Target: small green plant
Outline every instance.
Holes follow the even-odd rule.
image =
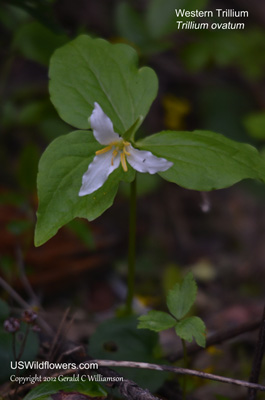
[[[185,277],[181,284],[177,283],[169,292],[167,296],[167,306],[169,310],[169,313],[161,311],[156,311],[154,310],[150,311],[145,315],[140,316],[138,327],[140,329],[149,329],[158,332],[174,327],[176,333],[183,341],[191,342],[194,338],[197,344],[202,347],[205,347],[206,339],[206,330],[204,322],[198,316],[187,316],[191,308],[195,301],[197,293],[197,286],[191,271]]]

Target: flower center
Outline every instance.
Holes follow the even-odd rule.
[[[111,165],[113,165],[115,157],[120,154],[120,159],[122,167],[125,172],[129,171],[128,170],[126,159],[126,156],[129,156],[130,154],[127,148],[130,144],[129,142],[122,139],[119,140],[114,142],[112,142],[107,146],[100,150],[96,151],[96,155],[104,154],[105,153],[112,150],[112,154]]]

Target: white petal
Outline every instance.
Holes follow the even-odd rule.
[[[136,170],[143,173],[149,172],[147,173],[153,174],[159,172],[165,171],[171,167],[173,163],[163,158],[159,158],[154,155],[148,151],[138,150],[134,148],[130,145],[127,149],[130,154],[127,158],[128,163]]]
[[[112,122],[108,116],[104,113],[99,104],[95,102],[94,105],[94,109],[90,118],[90,123],[95,138],[99,143],[103,145],[107,145],[120,139],[120,136],[116,133],[114,131]]]
[[[108,151],[108,152],[95,156],[92,162],[89,166],[87,171],[84,174],[82,178],[82,184],[81,188],[79,192],[79,196],[84,196],[92,193],[101,187],[105,182],[110,174],[119,166],[120,162],[120,157],[116,156],[113,160],[113,166],[111,162],[113,157],[112,150]]]

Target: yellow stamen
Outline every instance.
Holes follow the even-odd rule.
[[[126,172],[128,171],[127,162],[126,164],[126,159],[124,151],[120,154],[120,156],[122,167],[125,173]]]
[[[118,153],[117,149],[115,149],[112,154],[113,155],[111,160],[111,164],[113,167],[114,159],[118,154]]]
[[[118,154],[118,150],[116,149],[115,149],[112,154],[113,154],[114,159]]]
[[[111,144],[97,151],[96,152],[95,154],[98,155],[103,154],[109,151],[114,146]]]
[[[123,141],[123,151],[125,155],[130,156],[130,153],[127,149],[128,146],[130,146],[130,142],[126,141]]]
[[[128,171],[128,168],[126,160],[126,156],[130,156],[130,152],[128,151],[127,150],[127,146],[130,146],[130,143],[126,141],[120,140],[119,141],[113,142],[111,143],[107,146],[99,150],[94,154],[98,155],[103,154],[113,149],[114,148],[113,152],[112,153],[111,164],[113,167],[115,158],[120,152],[120,158],[123,170],[126,172]]]

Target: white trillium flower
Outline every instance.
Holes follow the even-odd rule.
[[[89,195],[104,185],[109,175],[121,164],[123,169],[126,173],[128,170],[127,162],[137,171],[144,173],[148,173],[153,174],[159,172],[165,171],[171,167],[174,164],[163,158],[158,158],[150,152],[136,149],[129,142],[125,140],[114,131],[112,122],[108,116],[104,113],[99,104],[95,102],[94,105],[94,109],[90,118],[90,123],[95,139],[101,144],[107,146],[95,152],[97,153],[82,178],[82,185],[79,192],[79,196]]]

